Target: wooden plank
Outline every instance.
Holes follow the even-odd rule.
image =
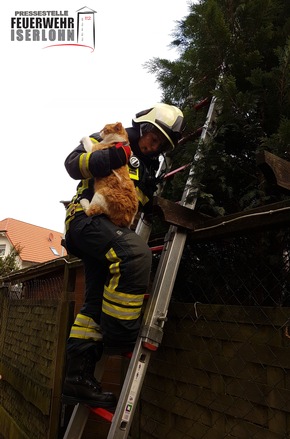
[[[190,322],[187,326],[185,321],[182,332],[190,329],[190,334],[196,337],[204,337],[209,339],[211,338],[228,341],[229,340],[233,342],[240,342],[249,341],[253,344],[258,343],[264,343],[273,346],[282,346],[283,342],[283,331],[272,326],[261,326],[255,329],[254,324],[241,324],[237,322],[229,322],[231,323],[206,320],[200,319],[193,327]],[[178,343],[178,337],[175,342]]]
[[[246,363],[263,364],[264,366],[271,366],[278,367],[289,370],[290,368],[290,361],[289,348],[273,346],[266,344],[255,344],[244,340],[239,342],[234,343],[235,354],[232,358],[228,358],[222,355],[217,356],[213,356],[210,351],[199,352],[197,356],[194,351],[187,354],[190,358],[193,367],[200,368],[216,373],[220,373],[225,374],[229,373],[230,369],[234,367],[236,369],[236,373],[243,367],[245,367]]]
[[[164,360],[156,358],[150,367],[150,372],[160,378],[172,379],[175,382],[185,383],[188,385],[195,385],[207,388],[211,388],[211,380],[213,375],[220,375],[226,377],[238,378],[251,381],[253,377],[260,382],[266,383],[266,369],[259,364],[253,363],[247,363],[242,359],[237,357],[230,359],[226,357],[220,356],[214,358],[207,352],[202,355],[198,354],[196,356],[185,360],[183,356],[179,363],[171,364]],[[182,361],[186,363],[186,366],[182,364]]]
[[[247,422],[242,420],[236,421],[238,420],[229,418],[227,425],[227,432],[230,432],[234,438],[239,439],[251,438],[260,439],[284,439],[288,437],[283,434],[280,434],[270,430],[267,425],[263,426],[260,426],[254,423]],[[211,438],[206,438],[209,439]]]
[[[264,229],[268,229],[274,226],[281,225],[289,225],[290,200],[286,200],[281,202],[266,205],[253,209],[213,219],[207,216],[173,202],[164,199],[160,197],[155,197],[154,202],[154,212],[158,214],[162,219],[170,224],[189,230],[190,239],[198,241],[232,236],[246,232]]]
[[[42,263],[15,271],[6,276],[2,276],[1,280],[6,283],[14,283],[27,281],[33,279],[37,279],[41,277],[51,277],[55,274],[63,273],[65,265],[67,265],[71,268],[77,268],[82,266],[82,261],[75,257],[71,257],[67,256],[54,259],[50,261]]]
[[[240,235],[246,233],[264,230],[268,230],[279,225],[282,226],[289,226],[290,200],[286,200],[282,202],[270,204],[257,208],[218,218],[204,221],[202,225],[196,224],[193,230],[188,233],[191,240],[198,241],[217,239]]]
[[[257,404],[262,406],[276,409],[285,412],[290,413],[290,391],[286,389],[278,388],[274,388],[265,384],[262,384],[254,381],[250,382],[247,380],[234,379],[232,377],[227,384],[227,393],[233,396],[252,402],[253,406]]]
[[[289,370],[290,368],[290,348],[256,344],[252,345],[251,343],[243,343],[238,350],[237,355],[249,362],[258,363],[265,365],[271,366],[278,367]]]
[[[288,321],[290,322],[290,307],[271,307],[249,306],[225,305],[206,304],[198,303],[172,303],[169,311],[170,318],[187,319],[194,321],[201,318],[214,321],[227,322],[246,323],[256,325],[276,326],[281,327],[287,325]]]
[[[154,197],[153,204],[154,209],[154,213],[156,214],[164,221],[177,226],[188,229],[193,230],[196,224],[202,224],[206,218],[210,218],[209,217],[198,213],[177,203],[167,200],[161,197]]]
[[[278,433],[282,435],[288,433],[288,437],[290,432],[287,426],[287,419],[289,416],[289,414],[283,411],[279,410],[269,409],[268,420],[269,418],[268,424],[271,431]]]
[[[184,417],[179,416],[174,418],[174,424],[170,433],[172,433],[165,438],[167,439],[174,439],[178,433],[181,438],[185,437],[199,439],[204,437],[210,429],[212,439],[219,439],[224,436],[224,429],[219,428],[219,430],[212,428],[211,423],[211,418],[209,423],[205,423],[201,417],[198,422],[190,420]]]
[[[258,165],[264,174],[267,179],[270,183],[274,183],[281,187],[285,189],[290,190],[290,162],[283,159],[267,151],[260,151],[256,156],[256,161]]]
[[[242,419],[262,425],[267,424],[268,415],[268,411],[264,404],[258,405],[254,405],[251,400],[244,398],[239,398],[229,393],[225,394],[218,394],[210,390],[198,386],[178,385],[178,394],[175,396],[169,396],[151,387],[147,387],[146,382],[142,393],[142,408],[145,403],[158,407],[175,415],[192,420],[196,422],[202,422],[210,425],[211,413],[214,412],[239,419],[239,421]]]
[[[1,426],[0,437],[3,437],[3,439],[13,438],[14,439],[29,439],[29,438],[25,433],[25,432],[21,430],[17,423],[11,415],[0,405],[0,412]]]

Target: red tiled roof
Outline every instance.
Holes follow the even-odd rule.
[[[27,261],[37,263],[45,262],[66,254],[61,244],[62,233],[23,222],[10,218],[0,221],[0,231],[5,231],[8,239],[14,247],[18,245],[23,249],[20,254],[20,258],[24,261]],[[55,255],[51,249],[51,247],[57,251],[59,255]]]

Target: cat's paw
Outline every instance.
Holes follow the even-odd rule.
[[[93,143],[92,142],[90,138],[91,137],[86,136],[81,139],[81,143],[82,143],[84,147],[87,152],[91,152],[92,150]]]
[[[82,207],[85,212],[86,214],[89,207],[90,204],[88,200],[86,199],[82,199],[81,198],[80,203]]]

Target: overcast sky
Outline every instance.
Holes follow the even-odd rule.
[[[61,200],[70,200],[74,194],[77,182],[71,179],[64,168],[64,159],[78,143],[80,138],[100,130],[104,124],[120,121],[126,126],[130,126],[135,113],[161,100],[161,93],[153,75],[144,69],[144,63],[154,57],[175,59],[179,54],[169,47],[177,21],[185,17],[189,13],[188,1],[148,0],[144,2],[133,0],[95,0],[85,4],[78,0],[51,2],[47,0],[13,0],[2,5],[0,32],[2,49],[1,84],[2,118],[1,189],[1,202],[0,219],[12,218],[57,231],[62,232],[65,213]],[[50,43],[42,41],[11,41],[11,18],[17,16],[15,11],[68,11],[70,17],[76,17],[76,11],[86,6],[95,11],[95,51],[79,46],[59,46],[44,48]]]

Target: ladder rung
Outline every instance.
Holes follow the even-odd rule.
[[[155,246],[150,248],[151,252],[153,253],[157,252],[161,252],[163,250],[164,246],[165,245],[158,245],[160,246]]]
[[[158,348],[158,346],[154,344],[148,342],[144,342],[142,343],[144,348],[149,350],[152,351],[156,351]]]
[[[93,408],[95,407],[90,407],[90,411],[95,414],[110,422],[112,421],[113,417],[114,414],[111,412],[103,408],[97,408],[99,407]]]
[[[208,97],[204,99],[195,104],[194,107],[195,110],[198,110],[203,107],[209,104],[210,102],[210,98]]]

